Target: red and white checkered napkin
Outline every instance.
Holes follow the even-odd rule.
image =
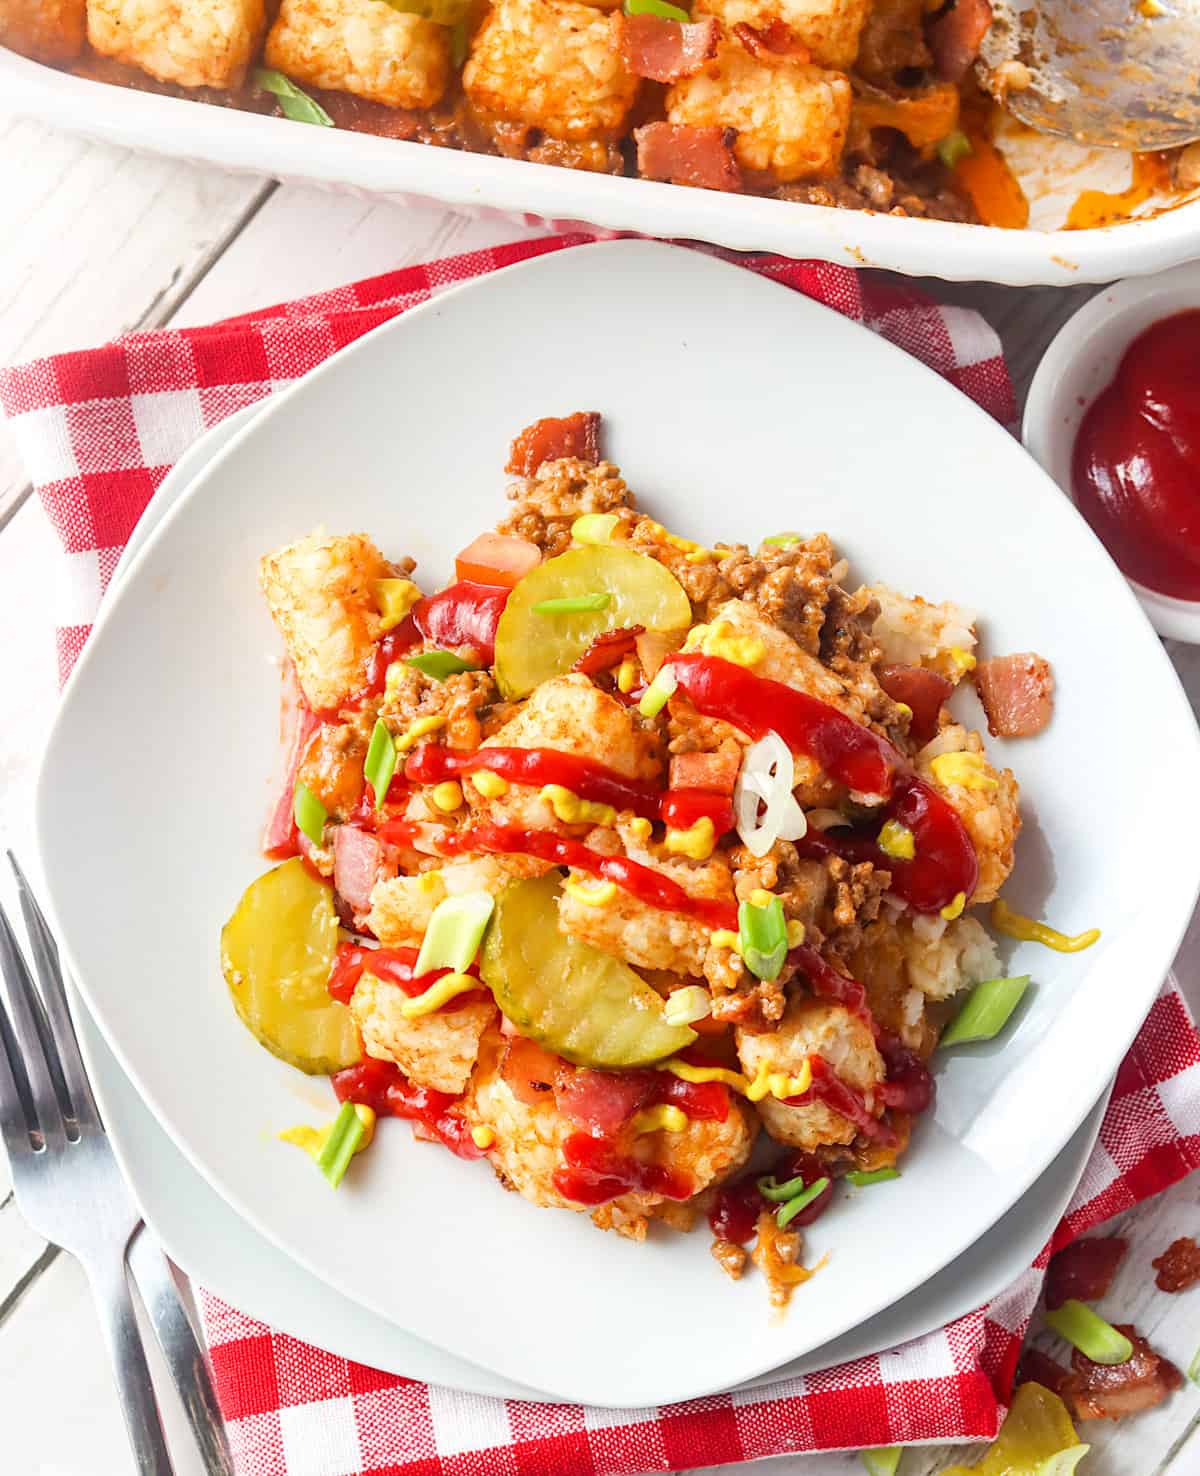
[[[272,1331],[204,1292],[200,1297],[216,1381],[241,1476],[596,1476],[670,1471],[790,1452],[991,1437],[998,1425],[1049,1248],[1032,1268],[992,1304],[902,1348],[754,1391],[718,1395],[667,1408],[614,1410],[480,1398],[370,1370]],[[135,334],[107,346],[0,371],[0,402],[66,553],[66,605],[59,632],[59,666],[64,679],[80,650],[116,561],[147,501],[181,453],[204,429],[289,382],[367,330],[456,283],[530,257],[582,243],[584,237],[559,237],[500,247],[395,273],[206,328]],[[1056,1237],[1056,1247],[1200,1166],[1200,1040],[1178,993],[1169,980],[1122,1067],[1094,1154]],[[1014,418],[1010,384],[995,335],[978,316],[836,266],[758,256],[731,258],[867,324],[938,370],[1006,424]]]

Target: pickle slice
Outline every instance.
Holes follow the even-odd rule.
[[[666,1024],[661,997],[636,973],[616,958],[558,931],[557,898],[562,878],[555,871],[539,878],[510,884],[499,895],[480,959],[481,972],[503,1013],[527,1036],[576,1065],[613,1069],[644,1067],[678,1052],[697,1038],[691,1028]]]
[[[640,625],[649,630],[681,630],[691,623],[691,605],[681,585],[664,565],[644,554],[616,546],[598,545],[573,549],[534,568],[517,583],[499,620],[495,643],[495,674],[502,694],[510,699],[526,696],[543,681],[568,671],[600,633]],[[533,607],[544,602],[606,593],[610,597],[604,609],[571,612],[537,612]]]
[[[298,856],[261,875],[248,887],[221,934],[222,970],[240,1019],[261,1044],[278,1057],[308,1074],[329,1074],[358,1062],[362,1053],[350,1008],[328,996],[327,988],[337,947],[338,925],[330,888],[311,875]]]

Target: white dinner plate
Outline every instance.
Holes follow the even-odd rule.
[[[535,1392],[416,1338],[344,1296],[281,1253],[245,1222],[197,1174],[137,1095],[81,1001],[75,1013],[89,1070],[107,1126],[144,1215],[161,1244],[194,1281],[267,1324],[347,1358],[394,1373],[481,1394],[515,1398],[537,1398]],[[951,1321],[984,1304],[1018,1277],[1053,1233],[1094,1145],[1107,1101],[1107,1091],[1063,1151],[1023,1197],[998,1223],[942,1272],[878,1316],[792,1364],[757,1376],[745,1386],[773,1382],[894,1347]],[[236,411],[192,444],[157,489],[129,539],[109,583],[112,589],[154,528],[202,469],[262,405]]]
[[[88,1004],[145,1100],[195,1166],[252,1225],[319,1277],[414,1335],[555,1397],[613,1406],[667,1402],[735,1384],[819,1348],[927,1281],[996,1223],[1065,1145],[1116,1068],[1169,964],[1197,890],[1198,734],[1173,672],[1128,589],[1084,523],[1015,442],[969,400],[900,351],[810,300],[701,254],[650,243],[619,241],[549,256],[452,291],[367,336],[277,398],[235,436],[156,528],[106,607],[65,694],[39,783],[38,826],[53,915]],[[262,862],[256,851],[277,725],[274,634],[254,586],[258,555],[319,523],[369,530],[388,552],[414,554],[427,583],[448,576],[454,550],[499,514],[507,439],[530,419],[581,407],[605,411],[610,452],[657,517],[690,536],[755,538],[782,526],[828,527],[861,574],[980,608],[989,650],[1041,649],[1054,660],[1060,686],[1055,721],[1039,739],[1007,746],[1027,791],[1026,824],[1011,901],[1071,931],[1099,922],[1105,937],[1088,953],[1067,959],[1021,944],[1011,963],[1038,983],[1004,1040],[951,1054],[940,1069],[938,1102],[889,1194],[855,1196],[808,1232],[810,1255],[832,1254],[789,1317],[772,1323],[751,1281],[737,1286],[714,1273],[703,1236],[655,1239],[643,1246],[596,1233],[583,1216],[537,1212],[488,1175],[390,1130],[337,1195],[326,1193],[303,1156],[274,1142],[281,1126],[328,1111],[328,1091],[263,1054],[233,1016],[216,966],[219,927]]]

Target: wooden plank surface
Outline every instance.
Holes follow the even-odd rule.
[[[7,206],[0,223],[0,363],[98,342],[134,326],[202,322],[422,260],[531,234],[522,228],[230,176],[82,142],[34,125],[0,119],[0,190]],[[52,1256],[23,1224],[0,1184],[0,1469],[26,1476],[125,1476],[131,1469],[85,1287],[69,1258]],[[36,504],[17,507],[26,483],[0,429],[0,525],[12,516],[0,539],[0,628],[21,637],[0,641],[0,832],[9,840],[28,837],[30,788],[54,699],[52,622],[55,543]],[[1175,1235],[1200,1230],[1200,1182],[1192,1180],[1121,1218],[1134,1249],[1105,1307],[1113,1316],[1131,1317],[1185,1367],[1200,1336],[1200,1292],[1171,1299],[1154,1291],[1145,1266]],[[1085,1429],[1095,1451],[1083,1469],[1091,1476],[1181,1476],[1200,1468],[1200,1442],[1189,1439],[1199,1415],[1196,1392],[1189,1387],[1155,1414],[1122,1426]],[[1015,289],[929,282],[932,294],[981,310],[1000,332],[1021,399],[1037,361],[1056,329],[1094,289]],[[854,1456],[787,1458],[760,1467],[766,1476],[833,1476],[863,1469]],[[942,1448],[906,1452],[901,1476],[931,1476],[967,1452]],[[179,1476],[198,1476],[200,1469],[168,1401]],[[0,880],[0,901],[11,896]]]

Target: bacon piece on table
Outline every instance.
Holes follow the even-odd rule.
[[[618,12],[615,19],[618,48],[627,69],[637,76],[664,83],[672,83],[695,74],[716,53],[719,36],[719,23],[711,17],[694,22],[681,22],[648,14],[628,16]]]
[[[974,679],[978,694],[986,714],[990,735],[1001,737],[1019,737],[1032,736],[1042,731],[1050,721],[1053,710],[1054,678],[1050,663],[1035,653],[1020,653],[984,661],[975,668]]]
[[[1045,1286],[1046,1309],[1054,1310],[1071,1298],[1086,1302],[1096,1301],[1105,1296],[1128,1246],[1124,1239],[1114,1236],[1076,1240],[1055,1255],[1050,1261]]]
[[[927,40],[934,57],[938,75],[946,81],[961,82],[978,56],[981,44],[991,25],[993,17],[992,7],[988,0],[956,0],[954,7],[928,27]]]
[[[638,154],[638,172],[645,178],[726,191],[740,191],[742,187],[741,173],[733,153],[736,131],[718,126],[697,127],[659,122],[653,122],[634,131]]]
[[[1069,1371],[1062,1365],[1037,1348],[1027,1348],[1022,1352],[1015,1383],[1034,1382],[1062,1397],[1071,1377]]]
[[[600,459],[599,438],[601,417],[598,412],[576,412],[566,417],[549,417],[538,420],[521,431],[512,443],[506,471],[517,476],[532,477],[543,463],[570,457],[596,465]]]
[[[1116,1324],[1117,1330],[1127,1336],[1134,1347],[1132,1357],[1123,1364],[1107,1365],[1094,1363],[1077,1350],[1073,1354],[1070,1374],[1058,1392],[1076,1420],[1099,1419],[1117,1419],[1154,1407],[1183,1384],[1182,1374],[1172,1362],[1156,1353],[1132,1325]]]
[[[1152,1266],[1157,1270],[1156,1285],[1163,1292],[1176,1293],[1185,1290],[1200,1280],[1200,1247],[1192,1237],[1185,1236],[1174,1240],[1164,1253],[1152,1261]]]
[[[736,24],[733,28],[733,34],[746,50],[759,61],[769,63],[782,57],[800,64],[809,64],[812,59],[810,50],[780,18],[776,17],[766,27],[756,28],[744,22]]]

